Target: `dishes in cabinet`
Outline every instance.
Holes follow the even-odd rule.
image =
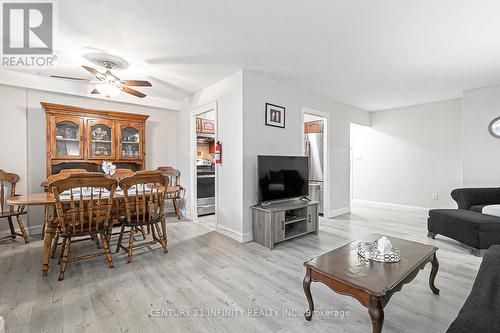
[[[107,148],[103,146],[97,146],[94,152],[95,156],[110,156],[110,153],[109,153]]]
[[[92,130],[92,139],[95,140],[99,141],[108,140],[108,132],[100,127],[96,127],[96,128]]]

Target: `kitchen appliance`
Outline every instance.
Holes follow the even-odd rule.
[[[321,202],[322,190],[320,185],[316,183],[309,182],[309,197],[312,201],[316,201]]]
[[[319,198],[312,198],[313,200],[317,200],[320,202],[319,209],[319,213],[323,215],[324,205],[323,201],[324,174],[324,150],[323,133],[305,133],[305,155],[308,156],[309,164],[309,173],[308,175],[309,185],[319,186]]]
[[[208,165],[197,165],[197,212],[198,216],[206,215],[211,214],[215,214],[215,173],[214,164]]]
[[[213,214],[215,214],[215,167],[213,155],[213,151],[215,144],[215,137],[213,134],[205,133],[197,133],[197,157],[196,161],[197,171],[197,212],[198,216]]]
[[[304,156],[276,156],[258,155],[259,201],[259,202],[285,199],[302,197],[308,195],[308,158]]]

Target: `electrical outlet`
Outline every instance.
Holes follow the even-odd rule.
[[[434,200],[438,200],[439,198],[437,193],[433,193],[432,195],[432,199]]]

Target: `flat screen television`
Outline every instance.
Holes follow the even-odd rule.
[[[278,156],[258,155],[258,162],[259,196],[259,202],[263,202],[308,196],[308,157],[304,156]]]

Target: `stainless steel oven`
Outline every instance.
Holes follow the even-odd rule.
[[[211,214],[215,214],[215,171],[213,166],[197,166],[197,210],[198,216]]]

